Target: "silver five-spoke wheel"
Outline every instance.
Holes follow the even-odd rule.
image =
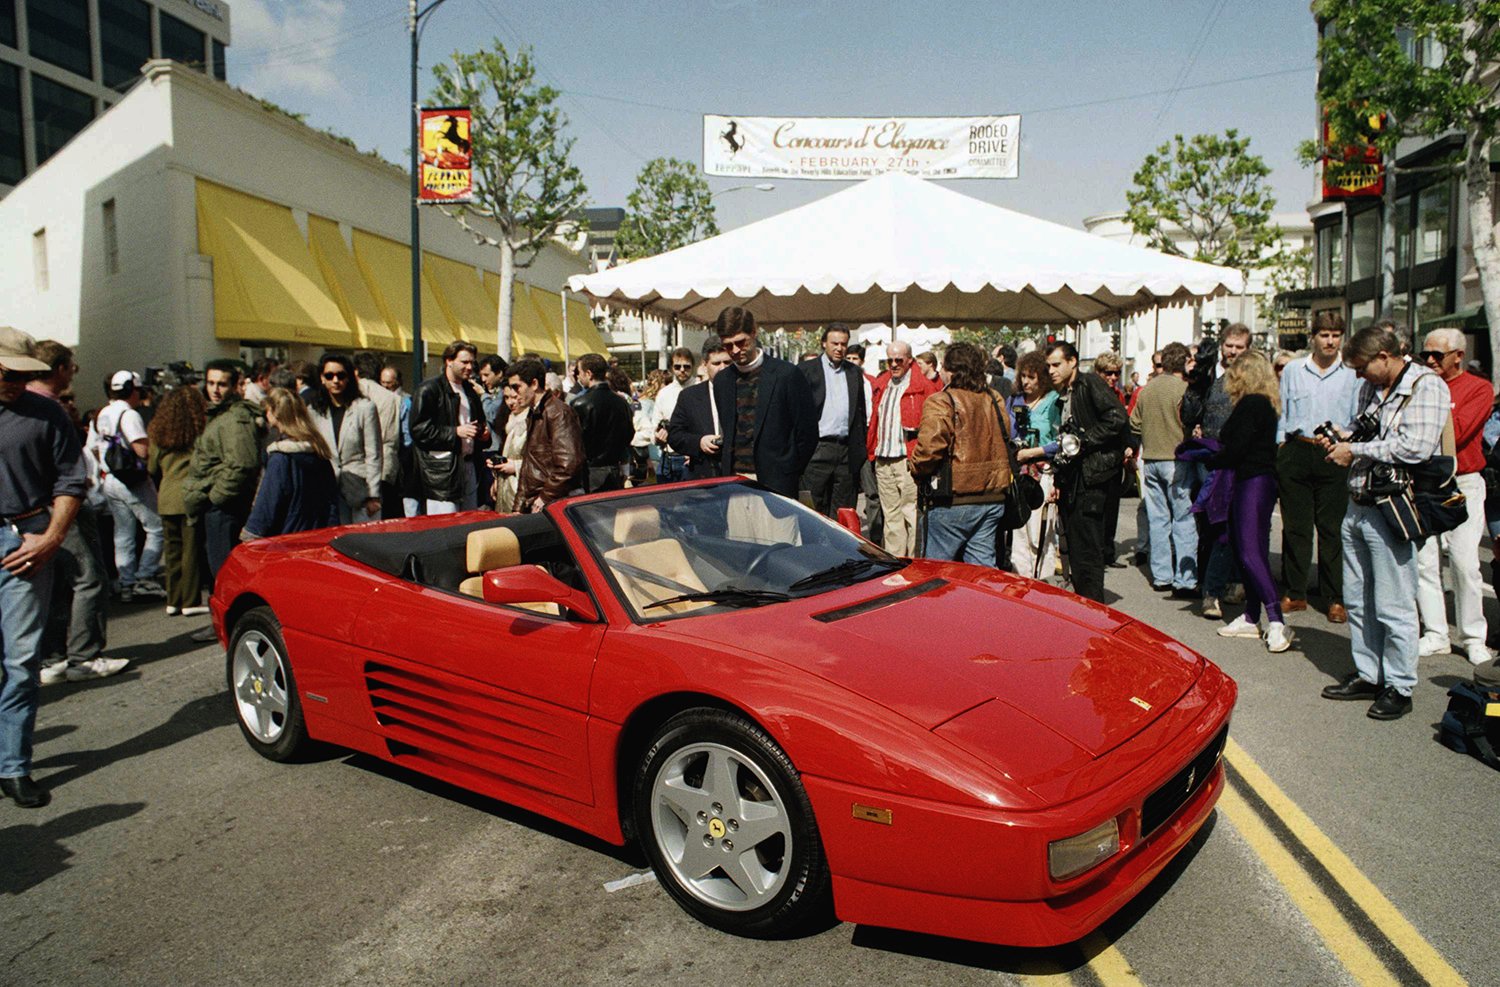
[[[275,744],[285,728],[288,709],[287,680],[284,663],[278,648],[260,630],[252,630],[238,637],[232,659],[232,686],[241,721],[261,743]]]
[[[787,877],[787,855],[791,834],[783,799],[764,772],[742,755],[719,743],[692,744],[677,751],[656,778],[652,794],[656,817],[653,836],[673,873],[692,894],[711,906],[740,911],[763,906],[779,892]]]

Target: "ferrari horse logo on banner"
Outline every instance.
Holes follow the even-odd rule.
[[[471,110],[467,107],[441,107],[421,109],[421,149],[419,200],[423,202],[472,202],[473,186],[471,130]]]

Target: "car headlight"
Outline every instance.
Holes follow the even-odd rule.
[[[1050,874],[1053,879],[1059,881],[1070,879],[1087,871],[1119,852],[1119,834],[1117,821],[1112,818],[1082,834],[1049,843],[1048,853]]]

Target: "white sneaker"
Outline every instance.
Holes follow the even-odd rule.
[[[1265,640],[1268,652],[1273,653],[1280,653],[1290,649],[1292,642],[1291,636],[1283,622],[1269,622]]]
[[[65,680],[68,664],[66,660],[62,660],[44,665],[39,672],[39,680],[42,685],[47,685],[59,683]]]
[[[167,616],[176,616],[182,613],[181,609],[172,605],[167,605],[165,608],[165,612]]]
[[[1221,619],[1223,614],[1219,599],[1211,596],[1206,596],[1203,600],[1201,612],[1203,617],[1213,619]]]
[[[165,589],[157,582],[150,580],[137,580],[130,589],[132,598],[154,598],[163,599],[167,596]]]
[[[1491,660],[1492,655],[1485,643],[1481,641],[1472,641],[1465,648],[1466,655],[1469,663],[1476,666],[1484,664]]]
[[[119,673],[125,669],[129,663],[128,659],[100,656],[88,661],[68,665],[65,672],[66,681],[74,682],[108,677]]]
[[[1257,625],[1246,620],[1245,616],[1242,614],[1229,624],[1219,628],[1217,632],[1219,636],[1228,637],[1259,638],[1261,634]]]
[[[1419,656],[1425,657],[1450,653],[1452,649],[1450,640],[1446,637],[1440,638],[1432,636],[1424,635],[1419,639]]]
[[[205,605],[195,605],[182,608],[180,614],[186,617],[204,615],[210,613],[210,608]]]

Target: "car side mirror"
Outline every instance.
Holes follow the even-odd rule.
[[[596,621],[600,618],[592,600],[586,593],[568,586],[539,567],[531,565],[517,565],[487,571],[483,579],[483,597],[486,602],[513,605],[537,603],[553,603],[572,611],[587,621]]]
[[[837,511],[837,522],[842,526],[856,535],[862,535],[861,524],[857,511],[853,508],[843,507]]]

